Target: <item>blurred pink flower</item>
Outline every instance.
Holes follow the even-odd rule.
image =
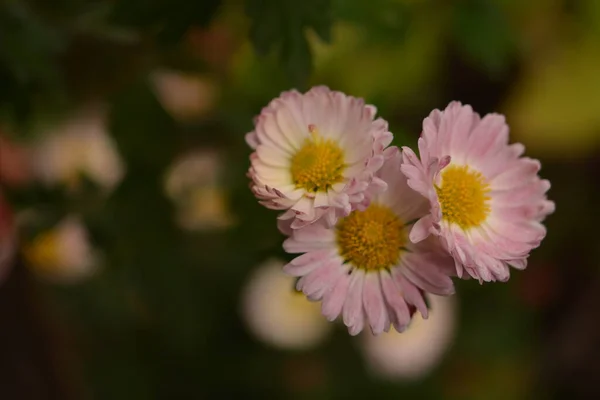
[[[31,178],[30,156],[26,147],[25,146],[21,146],[11,141],[0,133],[0,182],[9,186],[17,186],[27,183]]]
[[[284,262],[272,259],[259,266],[250,278],[242,295],[242,305],[243,317],[250,331],[259,339],[276,347],[290,349],[307,349],[315,346],[322,341],[331,330],[332,326],[322,318],[318,305],[310,302],[300,293],[294,290],[294,279],[281,271]]]
[[[218,86],[212,81],[206,77],[168,70],[159,70],[151,74],[151,79],[158,99],[166,111],[170,113],[173,117],[182,120],[191,119],[202,116],[207,113],[214,107],[218,93]]]
[[[112,191],[121,181],[125,173],[125,166],[117,151],[116,144],[108,132],[105,110],[100,107],[95,107],[82,110],[74,115],[69,119],[44,131],[39,141],[35,144],[33,164],[35,173],[47,185],[63,184],[72,189],[76,189],[80,182],[80,174],[85,175],[107,192]]]
[[[480,281],[507,281],[510,275],[509,265],[519,269],[525,269],[530,251],[539,246],[546,233],[545,226],[540,222],[555,209],[554,203],[547,200],[546,193],[550,186],[548,180],[541,180],[537,174],[541,167],[539,161],[523,157],[524,147],[521,143],[508,145],[509,130],[502,115],[489,114],[482,118],[467,105],[452,101],[444,111],[435,110],[423,121],[423,133],[418,143],[420,160],[410,148],[403,148],[404,160],[402,170],[407,177],[409,186],[427,198],[431,204],[430,213],[420,218],[411,231],[410,240],[416,244],[432,234],[440,238],[443,245],[454,258],[458,276],[462,276],[464,272]]]
[[[387,182],[388,189],[381,193],[371,191],[366,194],[371,204],[363,211],[355,210],[347,217],[340,219],[334,227],[329,227],[322,221],[294,230],[280,222],[280,229],[290,236],[284,243],[284,249],[290,253],[304,253],[285,266],[284,271],[299,278],[296,289],[303,291],[311,301],[322,300],[322,313],[331,321],[341,315],[351,335],[356,335],[368,325],[375,335],[389,330],[392,324],[399,333],[408,327],[415,308],[427,319],[428,311],[423,296],[423,291],[441,295],[450,295],[455,291],[450,276],[453,272],[453,260],[433,239],[414,245],[407,239],[411,222],[427,211],[428,203],[424,198],[408,187],[405,176],[401,172],[402,155],[396,147],[391,147],[384,152],[388,158],[381,169],[376,174],[377,179]]]
[[[236,222],[230,210],[228,194],[224,182],[224,175],[225,165],[222,154],[213,149],[202,149],[185,154],[178,158],[168,170],[165,177],[165,189],[168,196],[177,206],[177,222],[182,228],[193,231],[198,230],[207,230],[231,227]]]
[[[28,266],[40,277],[52,282],[67,284],[77,283],[88,278],[97,271],[97,257],[89,241],[87,229],[78,217],[72,215],[66,217],[56,226],[50,230],[41,233],[23,246],[23,253],[28,262]]]
[[[255,130],[246,135],[247,142],[255,151],[251,156],[249,175],[253,182],[251,188],[261,203],[268,208],[285,211],[279,218],[284,220],[293,219],[292,228],[309,224],[323,217],[330,224],[334,224],[338,217],[349,215],[352,209],[364,206],[365,192],[371,183],[385,189],[385,183],[378,179],[374,179],[373,175],[383,164],[383,150],[391,143],[392,135],[388,130],[387,122],[380,118],[375,120],[376,108],[361,100],[319,85],[303,95],[295,90],[285,92],[265,107],[255,121]]]
[[[243,42],[233,29],[228,25],[221,23],[216,23],[207,28],[192,28],[188,31],[187,40],[193,52],[199,56],[213,68],[218,71],[228,70],[231,60],[234,56],[239,46]]]

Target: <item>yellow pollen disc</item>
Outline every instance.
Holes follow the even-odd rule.
[[[333,184],[344,181],[342,174],[345,167],[345,158],[342,150],[335,141],[328,139],[324,139],[320,136],[314,126],[310,125],[311,138],[305,140],[303,145],[292,158],[291,163],[291,173],[293,181],[298,188],[303,188],[310,192],[327,191]]]
[[[436,189],[444,220],[458,225],[464,230],[477,227],[484,222],[490,211],[489,202],[490,198],[489,194],[490,190],[489,186],[484,177],[480,172],[472,170],[467,166],[458,166],[450,165],[442,171],[440,187],[436,186]]]
[[[387,268],[397,264],[402,250],[406,242],[406,236],[403,223],[389,207],[377,204],[372,204],[364,211],[355,211],[340,221],[337,227],[337,243],[342,257],[354,266],[368,270]]]
[[[58,247],[58,238],[57,233],[51,231],[42,234],[35,238],[31,244],[24,247],[24,256],[28,261],[31,267],[39,270],[42,272],[50,272],[58,268],[61,262]]]

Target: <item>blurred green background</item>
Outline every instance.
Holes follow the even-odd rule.
[[[596,0],[237,0],[5,0],[0,3],[0,139],[1,193],[13,211],[20,239],[17,258],[5,267],[7,276],[0,287],[0,399],[128,399],[280,398],[293,399],[397,398],[440,399],[600,399],[600,317],[600,253],[596,231],[600,198],[600,2]],[[548,236],[523,272],[513,271],[510,282],[480,285],[472,281],[458,282],[453,339],[438,359],[419,379],[380,377],[367,366],[361,337],[351,338],[340,324],[317,344],[305,350],[278,348],[256,336],[244,321],[242,291],[256,269],[269,258],[290,259],[281,249],[282,235],[276,230],[275,213],[259,206],[248,188],[249,149],[244,140],[255,115],[284,89],[305,89],[320,83],[375,104],[395,136],[395,145],[415,145],[424,116],[454,99],[470,104],[480,113],[506,113],[513,140],[525,143],[528,156],[542,159],[542,176],[553,183],[548,196],[557,203],[557,212],[547,220]],[[66,217],[79,221],[63,244],[55,230]],[[90,247],[82,255],[68,246]],[[189,155],[193,161],[176,166]]]

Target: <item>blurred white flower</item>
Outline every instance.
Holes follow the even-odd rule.
[[[48,185],[63,184],[73,189],[79,185],[81,173],[91,180],[107,191],[111,191],[122,179],[124,175],[124,165],[117,152],[115,143],[107,132],[104,110],[95,108],[85,110],[75,115],[70,119],[47,130],[35,145],[33,157],[33,164],[37,176]]]
[[[15,253],[17,240],[12,213],[6,202],[3,198],[1,191],[0,192],[0,282],[2,282],[9,272],[10,263]]]
[[[68,216],[55,227],[34,237],[32,241],[24,246],[23,252],[30,268],[42,278],[59,283],[76,283],[91,276],[96,270],[97,258],[89,242],[87,230],[80,220],[74,216]]]
[[[212,150],[201,150],[183,156],[172,165],[166,174],[165,189],[169,198],[176,204],[178,214],[177,219],[180,226],[189,230],[200,230],[230,227],[233,222],[233,218],[228,207],[227,193],[223,185],[223,162],[219,153]]]
[[[201,76],[188,74],[167,70],[158,70],[151,74],[151,80],[157,97],[163,108],[175,118],[184,120],[201,116],[210,111],[215,103],[217,92],[217,86],[209,79]]]
[[[366,360],[374,373],[388,379],[407,380],[417,380],[427,375],[433,368],[437,366],[453,341],[455,329],[457,311],[454,296],[446,297],[427,295],[430,306],[429,318],[425,320],[416,312],[411,323],[406,331],[402,333],[392,330],[388,333],[377,336],[367,333],[363,338],[362,347]]]
[[[272,259],[259,266],[252,275],[242,295],[242,305],[243,315],[248,327],[257,338],[276,347],[291,349],[307,349],[320,343],[331,330],[332,326],[321,314],[319,303],[310,302],[301,292],[297,292],[294,287],[295,279],[285,274],[282,269],[285,262]]]

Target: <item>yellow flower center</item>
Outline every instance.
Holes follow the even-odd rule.
[[[292,157],[291,166],[291,172],[292,178],[297,188],[303,188],[310,192],[326,191],[334,184],[343,181],[343,171],[345,167],[344,154],[342,150],[337,143],[329,139],[323,139],[318,133],[315,127],[312,124],[309,128],[311,135],[311,139],[306,139],[301,149]]]
[[[464,230],[476,227],[484,222],[490,211],[489,202],[490,198],[489,194],[490,190],[489,186],[484,177],[480,172],[472,170],[467,166],[459,166],[451,165],[444,169],[441,176],[441,185],[436,187],[436,189],[444,220],[458,225]]]
[[[41,272],[51,272],[58,268],[61,262],[61,258],[59,253],[58,238],[58,234],[53,231],[49,231],[38,236],[28,245],[24,247],[24,256],[31,267]]]
[[[372,204],[364,211],[355,211],[341,220],[337,227],[337,243],[342,257],[354,266],[368,270],[388,268],[398,263],[400,253],[406,242],[406,236],[403,223],[389,207],[377,204]]]

